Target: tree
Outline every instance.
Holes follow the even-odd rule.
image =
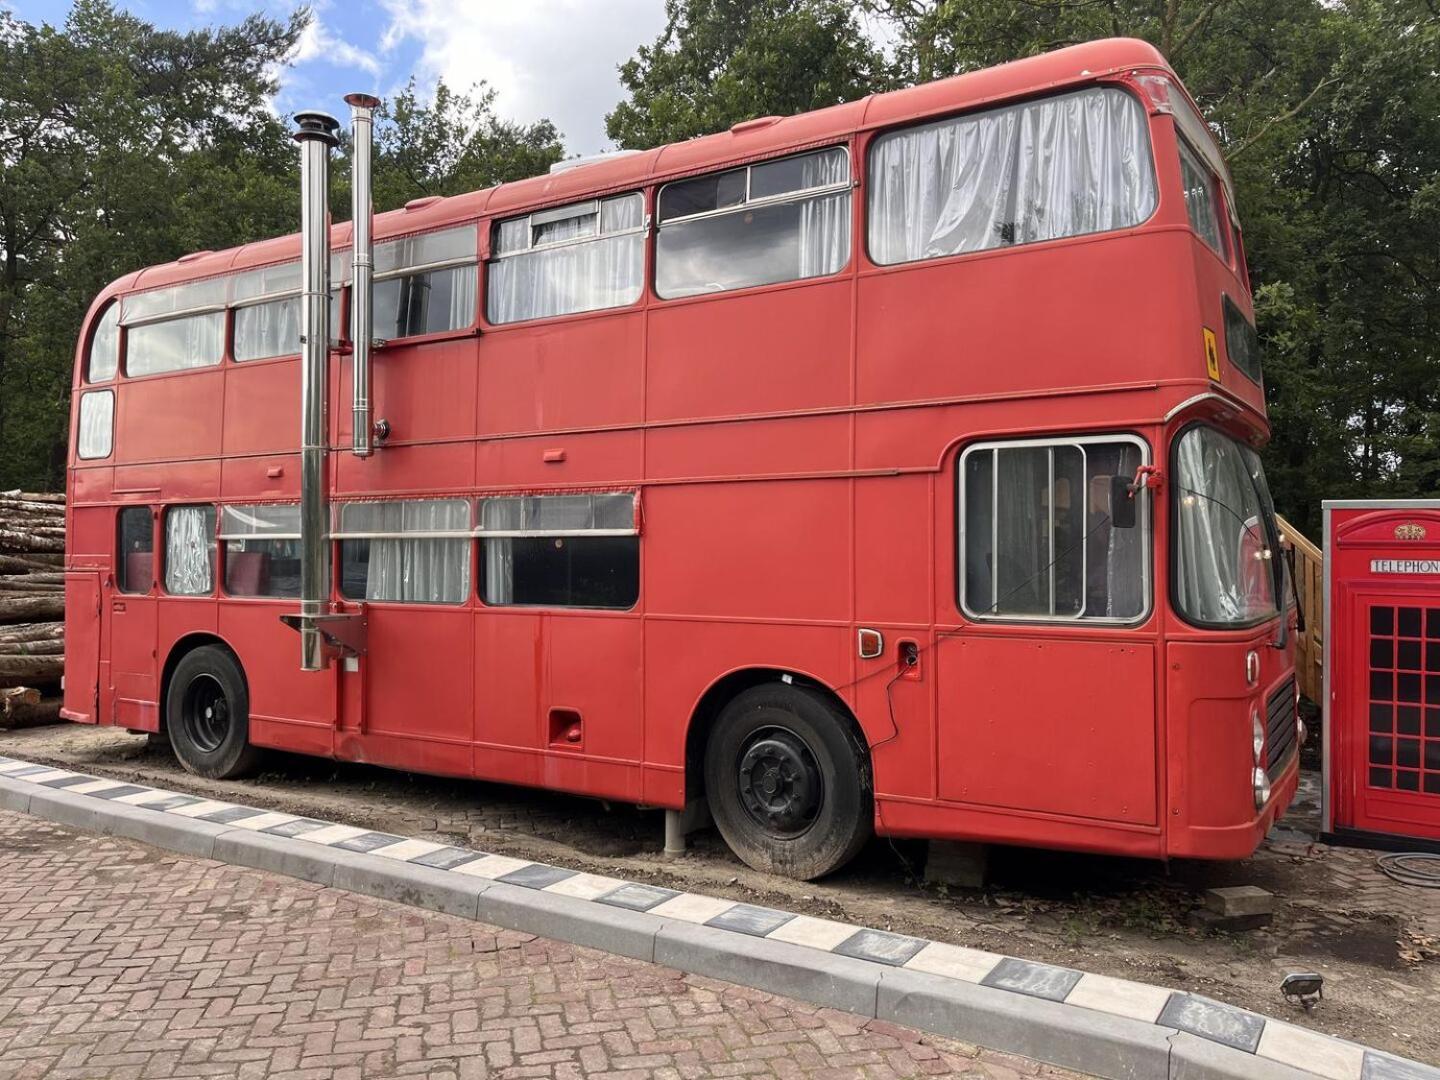
[[[373,193],[376,209],[393,209],[418,196],[459,194],[541,174],[564,156],[564,148],[553,123],[545,119],[526,126],[498,118],[493,111],[494,91],[479,82],[468,93],[455,92],[441,80],[429,100],[419,97],[413,77],[404,90],[383,105],[377,117]],[[337,171],[348,185],[348,166]]]
[[[619,71],[628,95],[607,117],[607,132],[619,147],[640,149],[724,130],[736,122],[762,115],[788,115],[852,100],[889,85],[889,72],[882,54],[861,28],[855,5],[844,0],[666,0],[667,28],[652,45],[644,46]]]
[[[1103,36],[1134,36],[1149,40],[1168,56],[1222,144],[1236,183],[1266,366],[1267,401],[1274,434],[1265,460],[1280,510],[1313,535],[1322,497],[1431,495],[1440,481],[1440,177],[1440,88],[1434,61],[1440,54],[1440,11],[1427,0],[1058,0],[973,0],[963,6],[946,0],[864,0],[867,9],[893,21],[899,80],[938,78]]]
[[[163,31],[100,0],[78,0],[61,28],[29,25],[0,10],[0,486],[57,486],[63,473],[70,367],[76,332],[92,297],[122,272],[202,247],[221,247],[254,237],[253,229],[277,222],[272,196],[292,168],[282,125],[268,110],[276,65],[291,52],[309,14],[302,10],[286,21],[253,16],[237,26],[185,33]]]

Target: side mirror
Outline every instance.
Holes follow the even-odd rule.
[[[1121,474],[1110,477],[1110,515],[1112,527],[1122,529],[1134,529],[1137,524],[1137,505],[1136,494],[1132,489],[1130,480]]]

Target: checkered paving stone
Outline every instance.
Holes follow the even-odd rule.
[[[1440,1080],[1440,1071],[1311,1032],[1287,1036],[1289,1025],[1277,1025],[1268,1038],[1266,1017],[1200,997],[1122,980],[1103,980],[1077,971],[935,943],[891,932],[830,922],[635,882],[625,882],[455,846],[398,855],[414,863],[668,918],[695,922],[741,935],[785,941],[886,966],[902,967],[1117,1016],[1140,1019],[1188,1032],[1233,1049],[1304,1069],[1318,1056],[1334,1058],[1323,1072],[1334,1080]],[[315,845],[370,852],[405,843],[401,836],[272,812],[261,815],[270,824],[262,831],[292,836]],[[142,809],[216,821],[233,811],[259,812],[225,803],[191,799],[177,806],[168,801],[138,804]],[[26,783],[25,776],[49,779],[54,772],[0,756],[0,781]],[[121,785],[116,782],[87,779],[67,790],[98,798]],[[236,828],[243,828],[245,817],[235,817]],[[0,1042],[0,1066],[4,1061],[4,1046]],[[0,1001],[0,1024],[6,1011]],[[123,798],[146,799],[143,793]],[[0,876],[0,902],[5,879]]]
[[[259,872],[155,851],[130,841],[90,835],[19,814],[0,811],[0,1079],[137,1080],[202,1077],[351,1080],[411,1076],[439,1079],[540,1077],[630,1080],[736,1076],[881,1078],[935,1076],[1004,1079],[1074,1075],[1019,1058],[627,959]]]

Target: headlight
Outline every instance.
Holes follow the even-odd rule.
[[[1265,740],[1265,732],[1261,720],[1258,707],[1252,707],[1251,717],[1252,721],[1252,738],[1254,762],[1258,767],[1261,763]]]
[[[1271,794],[1271,787],[1269,779],[1263,768],[1257,767],[1253,774],[1253,787],[1256,810],[1262,810],[1269,801]]]

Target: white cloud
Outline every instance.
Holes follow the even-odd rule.
[[[427,82],[439,78],[460,91],[483,79],[497,92],[496,109],[500,116],[525,123],[547,117],[556,123],[571,153],[592,153],[608,148],[603,117],[623,96],[616,69],[642,44],[652,41],[664,27],[663,0],[380,0],[391,20],[382,37],[381,50],[390,51],[412,38],[420,46],[417,75]]]
[[[328,30],[322,21],[317,10],[302,33],[289,62],[298,67],[312,61],[320,61],[336,66],[347,66],[361,70],[377,80],[382,72],[382,65],[376,56],[361,49]]]

